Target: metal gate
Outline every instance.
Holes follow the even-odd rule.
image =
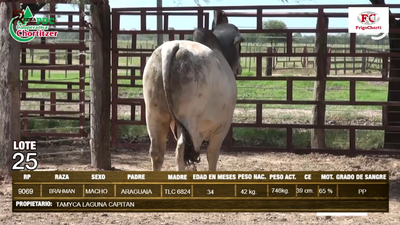
[[[149,143],[144,143],[140,141],[124,143],[119,142],[118,130],[121,125],[145,126],[145,111],[144,100],[140,95],[142,74],[147,59],[155,48],[139,48],[137,41],[139,35],[150,34],[167,34],[170,40],[175,39],[177,34],[178,39],[185,39],[185,35],[191,35],[194,30],[169,30],[168,23],[169,16],[186,15],[197,15],[197,27],[203,27],[208,28],[211,20],[209,11],[218,9],[225,10],[227,17],[247,17],[255,19],[256,29],[241,29],[241,33],[286,33],[286,52],[282,53],[276,52],[262,52],[242,53],[242,57],[254,57],[256,62],[255,74],[238,76],[238,88],[244,88],[243,84],[247,82],[262,83],[268,81],[280,81],[285,83],[285,97],[281,99],[270,100],[266,98],[261,99],[238,97],[237,105],[251,106],[252,122],[233,122],[232,127],[225,140],[224,147],[229,150],[278,151],[305,153],[310,152],[321,152],[339,154],[399,154],[400,151],[386,151],[382,149],[360,149],[357,145],[357,132],[361,130],[375,130],[398,131],[398,127],[388,126],[385,111],[388,105],[400,105],[396,102],[376,101],[357,101],[356,94],[356,82],[395,82],[399,79],[388,78],[388,57],[399,56],[394,53],[356,53],[356,35],[351,34],[349,52],[335,53],[293,52],[293,33],[347,32],[347,29],[320,28],[306,29],[282,29],[270,30],[262,29],[263,17],[310,17],[322,21],[324,17],[347,17],[347,13],[324,12],[325,9],[346,8],[350,5],[294,5],[290,6],[242,6],[220,7],[179,7],[157,8],[129,8],[112,10],[112,146],[147,147]],[[361,57],[365,56],[374,57],[381,57],[383,61],[383,70],[381,77],[353,77],[336,75],[324,77],[318,76],[263,76],[263,58],[287,56],[294,57]],[[266,123],[264,113],[272,105],[310,105],[329,106],[333,105],[342,106],[382,106],[382,125],[344,125],[328,124],[323,118],[318,119],[317,124],[277,123],[279,122]],[[342,129],[348,131],[348,148],[333,148],[315,149],[294,146],[294,130],[328,129],[333,130]],[[321,82],[345,81],[349,83],[349,100],[297,100],[295,95],[296,89],[293,84],[300,81]],[[237,128],[272,128],[284,130],[286,138],[285,145],[281,147],[257,146],[253,145],[243,146],[236,146],[233,131]],[[129,31],[120,29],[121,16],[140,16],[141,26],[140,30]],[[146,17],[160,14],[164,17],[164,31],[146,30]],[[319,10],[315,13],[294,12],[292,13],[262,12],[266,9],[301,9]],[[134,57],[138,58],[138,64],[134,66],[119,64],[122,57]],[[131,45],[124,48],[118,40],[118,35],[130,35]],[[126,109],[131,112],[129,119],[119,119],[121,106],[130,107]],[[122,88],[137,88],[137,95],[121,94]],[[253,10],[253,12],[239,12],[239,10]],[[371,5],[356,5],[360,7],[366,7]],[[169,140],[173,142],[172,135],[169,135]],[[255,84],[252,88],[261,88]],[[251,91],[251,87],[245,87]]]

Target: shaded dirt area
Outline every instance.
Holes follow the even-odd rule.
[[[361,171],[365,170],[382,171],[390,171],[390,213],[370,213],[365,217],[317,217],[315,213],[11,213],[11,181],[0,181],[0,224],[60,224],[64,225],[83,224],[325,224],[399,224],[400,220],[400,159],[361,156],[351,158],[343,156],[335,156],[324,154],[299,155],[288,153],[259,153],[237,152],[222,152],[218,166],[218,170],[223,171],[331,171],[335,170],[344,171]],[[39,151],[39,168],[54,168],[60,170],[84,170],[89,171],[94,169],[89,166],[90,158],[87,146],[65,146],[42,147]],[[128,171],[151,171],[151,165],[147,150],[143,149],[119,149],[112,152],[112,162],[116,169]],[[174,151],[167,151],[163,170],[175,170]],[[207,164],[204,153],[202,152],[202,160],[196,168],[200,171],[207,170]],[[62,154],[48,154],[62,151]]]

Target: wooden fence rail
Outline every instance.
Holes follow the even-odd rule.
[[[370,57],[366,56],[358,57],[338,57],[328,57],[327,64],[328,76],[333,72],[336,76],[339,71],[343,71],[343,74],[348,74],[350,70],[354,75],[358,72],[363,73],[367,73],[367,71],[382,71],[383,67],[383,61],[381,57]],[[271,76],[274,71],[300,69],[311,69],[315,68],[314,57],[303,56],[301,57],[266,57],[265,76]],[[305,53],[314,52],[314,47],[306,46],[301,47],[293,47],[292,49],[293,53]],[[350,48],[336,47],[328,47],[328,53],[350,53]],[[267,53],[287,53],[287,47],[267,47]],[[365,47],[356,49],[356,53],[368,53],[372,52],[376,53],[381,52],[386,52],[386,50],[381,50],[366,48]],[[244,59],[244,63],[243,68],[251,69],[251,59]]]

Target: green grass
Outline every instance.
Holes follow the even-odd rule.
[[[286,129],[248,128],[235,128],[233,132],[233,136],[235,140],[235,145],[244,146],[257,146],[280,147],[286,147]],[[379,149],[383,148],[383,131],[358,131],[356,134],[356,149]],[[327,148],[349,149],[349,133],[345,130],[325,130],[326,144]],[[311,129],[294,129],[292,145],[297,148],[311,148]]]
[[[286,100],[286,81],[238,81],[238,99],[257,99],[280,100]],[[356,84],[356,101],[387,101],[387,83],[383,82],[377,83],[379,84],[369,82],[357,81]],[[348,81],[327,81],[326,86],[326,100],[331,101],[348,101],[350,98],[350,87]],[[293,81],[293,100],[313,100],[314,81]],[[279,105],[271,104],[263,106],[269,108],[285,108],[287,105]],[[344,110],[352,110],[356,106],[336,106]],[[380,109],[380,106],[367,106],[367,109]],[[304,109],[309,108],[309,106],[297,105],[297,108]]]
[[[65,120],[45,119],[30,119],[29,121],[29,125],[28,129],[32,132],[54,132],[71,133],[75,133],[79,132],[79,128],[78,128],[80,125],[78,120]],[[90,128],[89,127],[85,127],[85,131],[89,134]],[[87,126],[89,125],[88,123]]]
[[[238,90],[238,99],[255,99],[278,100],[286,100],[286,81],[276,81],[272,80],[268,81],[245,81],[241,80],[237,82]],[[356,101],[386,101],[387,97],[387,82],[376,82],[374,83],[362,81],[356,81]],[[326,100],[337,101],[347,101],[350,97],[350,89],[348,81],[327,81],[326,86]],[[314,81],[293,81],[293,100],[313,100],[313,95]],[[49,80],[54,81],[59,81],[76,82],[78,85],[79,79],[79,73],[69,72],[65,77],[65,73],[52,71]],[[126,87],[120,87],[118,91],[124,95],[120,97],[130,98],[137,97],[141,94],[142,88]],[[29,88],[67,89],[67,85],[41,84],[33,84],[29,84]],[[40,72],[34,72],[33,75],[29,75],[29,80],[40,80]],[[118,84],[123,84],[127,85],[131,84],[131,80],[118,80]],[[264,105],[268,108],[280,108],[285,107],[285,105]],[[67,94],[63,93],[57,93],[58,98],[65,98]],[[354,109],[354,106],[339,106],[343,109]],[[365,109],[379,109],[379,106],[369,106]],[[89,83],[90,79],[87,73],[84,81]],[[39,96],[43,93],[29,93],[29,95]],[[136,80],[135,84],[140,85],[142,84],[142,80]],[[86,91],[86,98],[90,98],[90,92]],[[74,94],[73,99],[78,99],[78,94]],[[308,108],[298,104],[297,108]],[[71,87],[75,89],[79,88],[77,84]],[[85,90],[90,90],[89,84],[87,85]]]

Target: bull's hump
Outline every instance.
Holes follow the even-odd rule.
[[[200,43],[186,40],[174,40],[169,42],[174,43],[179,43],[179,49],[182,50],[186,50],[190,52],[194,55],[211,54],[212,52],[212,50],[208,47],[207,46]]]

